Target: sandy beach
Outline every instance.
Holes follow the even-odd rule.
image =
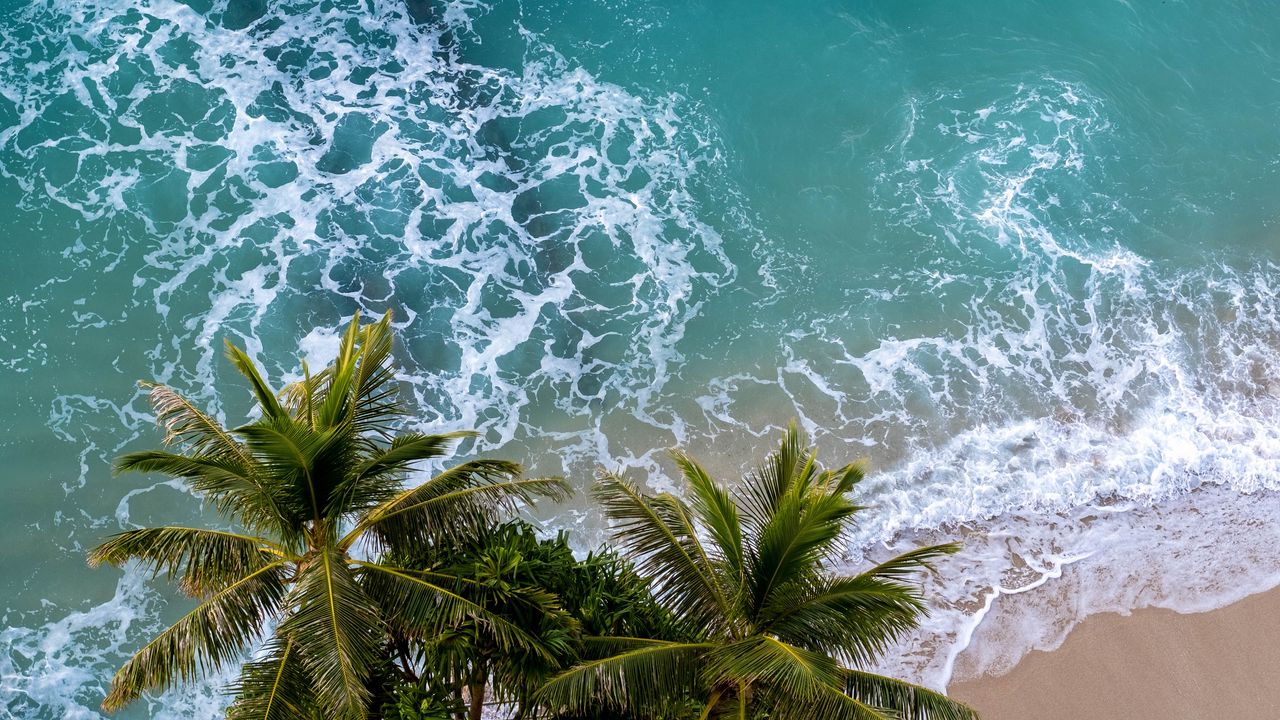
[[[1248,597],[1220,610],[1184,615],[1161,609],[1139,610],[1128,616],[1109,614],[1088,617],[1071,631],[1061,646],[1052,652],[1032,652],[1005,675],[952,683],[949,693],[978,709],[986,720],[1076,720],[1083,717],[1112,718],[1127,720],[1202,720],[1206,718],[1241,720],[1273,720],[1280,716],[1280,682],[1276,682],[1276,669],[1280,664],[1280,589]]]

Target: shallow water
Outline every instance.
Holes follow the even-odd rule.
[[[158,377],[238,420],[249,402],[218,354],[223,336],[245,344],[280,378],[296,366],[295,348],[321,362],[334,344],[333,328],[355,309],[397,313],[406,381],[424,427],[483,429],[481,447],[586,484],[593,463],[624,464],[666,486],[660,449],[681,443],[728,473],[794,413],[834,459],[867,455],[877,470],[864,491],[878,509],[850,540],[852,562],[881,540],[966,534],[971,548],[950,569],[963,580],[939,588],[945,607],[901,666],[938,685],[992,588],[1031,586],[1066,563],[1108,561],[1082,609],[1157,604],[1203,608],[1276,583],[1266,566],[1208,580],[1208,555],[1179,550],[1128,560],[1121,551],[1161,532],[1165,546],[1220,547],[1233,519],[1274,517],[1268,490],[1280,486],[1280,244],[1275,223],[1280,215],[1280,7],[1275,3],[814,3],[452,2],[4,2],[0,25],[0,408],[8,431],[0,446],[9,499],[0,510],[0,702],[16,717],[93,717],[109,669],[183,604],[135,579],[84,567],[83,550],[122,526],[200,519],[196,501],[156,478],[109,476],[110,457],[158,441],[133,381]],[[186,716],[215,713],[211,685],[162,697],[135,715]],[[539,514],[594,541],[597,519],[582,500]],[[1275,538],[1234,529],[1229,541],[1248,558]],[[1034,627],[994,654],[1017,655]]]

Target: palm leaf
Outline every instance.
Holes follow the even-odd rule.
[[[327,385],[319,407],[316,412],[316,423],[318,428],[328,428],[340,422],[350,422],[354,404],[352,394],[352,382],[356,369],[358,355],[357,342],[361,335],[358,312],[353,317],[339,344],[338,352],[328,371]]]
[[[102,707],[109,711],[117,710],[138,697],[144,690],[169,688],[176,682],[193,680],[201,673],[212,672],[237,659],[259,633],[266,618],[276,611],[285,592],[283,577],[285,563],[281,561],[257,569],[213,594],[176,623],[158,635],[134,655],[114,676]]]
[[[265,421],[239,427],[234,432],[243,437],[258,463],[259,472],[264,482],[287,497],[291,507],[304,509],[306,513],[293,519],[297,522],[340,517],[344,508],[333,506],[335,486],[354,464],[355,449],[351,442],[350,427],[340,426],[314,431],[289,417],[271,421]]]
[[[704,654],[716,646],[711,643],[682,643],[651,641],[638,647],[601,659],[582,663],[554,677],[536,692],[535,699],[554,713],[574,712],[587,714],[597,712],[606,707],[623,708],[642,715],[662,716],[670,698],[691,696],[701,692],[702,684],[699,679],[700,661]]]
[[[434,539],[451,541],[472,535],[477,529],[489,525],[500,512],[513,510],[517,501],[527,502],[538,496],[559,500],[570,492],[564,481],[556,478],[517,479],[522,471],[520,466],[510,462],[490,460],[472,460],[448,469],[419,486],[405,491],[369,511],[340,542],[341,547],[348,547],[361,537],[369,533],[383,547],[393,550],[410,550],[423,547]]]
[[[408,433],[395,436],[389,447],[379,448],[371,453],[366,453],[361,461],[334,488],[335,505],[347,513],[359,513],[386,502],[403,492],[404,476],[416,463],[444,456],[456,438],[474,435],[466,431],[434,435]]]
[[[943,557],[957,553],[962,548],[958,542],[921,547],[903,553],[882,562],[860,574],[861,576],[875,577],[888,580],[904,580],[922,571],[929,571],[933,569],[933,562]]]
[[[208,455],[235,462],[243,469],[251,466],[252,462],[246,451],[219,422],[200,410],[187,398],[161,383],[140,382],[140,386],[148,390],[148,399],[156,415],[157,424],[164,428],[166,434],[163,441],[165,445],[180,444],[190,455]]]
[[[227,340],[225,343],[226,355],[236,369],[249,381],[260,408],[265,418],[274,419],[288,416],[276,396],[262,377],[257,367],[244,351]]]
[[[396,436],[388,447],[370,455],[354,470],[354,477],[360,481],[386,474],[408,472],[416,463],[445,456],[456,440],[463,438],[475,437],[477,433],[469,431],[436,434],[406,433]]]
[[[891,709],[898,720],[979,720],[978,714],[971,708],[942,694],[908,682],[872,673],[857,670],[845,669],[845,693],[868,705]]]
[[[280,626],[279,633],[297,643],[301,654],[301,661],[311,682],[316,696],[331,717],[346,718],[362,718],[369,698],[367,683],[370,670],[376,661],[385,629],[376,605],[360,586],[341,555],[329,549],[322,549],[306,560],[287,602],[294,611]]]
[[[644,495],[633,485],[621,477],[603,471],[595,487],[595,494],[613,523],[612,534],[636,564],[638,572],[653,579],[657,598],[676,614],[697,625],[723,624],[729,611],[729,603],[717,579],[717,570],[711,563],[690,521],[686,505],[668,493],[654,497]]]
[[[810,578],[780,588],[769,605],[761,610],[759,622],[762,629],[790,642],[839,655],[857,664],[870,663],[904,634],[918,626],[920,617],[927,612],[915,586],[866,574],[850,578]]]
[[[370,324],[363,329],[360,346],[359,363],[353,378],[353,421],[361,432],[375,432],[385,435],[389,430],[389,421],[404,413],[396,401],[398,387],[394,385],[395,373],[392,358],[394,336],[391,327],[392,314],[388,310],[377,323]]]
[[[291,530],[291,520],[298,508],[289,506],[289,499],[263,485],[250,466],[215,455],[184,455],[154,450],[129,453],[116,459],[114,470],[117,474],[128,472],[160,473],[184,480],[189,487],[207,500],[217,509],[256,531],[273,531],[279,533],[291,546],[297,534]]]
[[[805,439],[794,420],[785,429],[779,448],[768,456],[765,462],[745,478],[742,502],[744,517],[753,530],[757,532],[767,524],[781,498],[792,485],[804,455]]]
[[[712,685],[764,686],[796,701],[818,696],[824,688],[839,690],[842,678],[839,667],[832,658],[822,653],[791,645],[769,635],[757,635],[721,646],[706,654],[705,676]]]
[[[823,561],[831,559],[834,547],[849,521],[860,508],[841,494],[826,494],[806,488],[804,484],[795,484],[777,502],[773,514],[762,528],[751,561],[750,575],[755,609],[767,605],[776,588],[815,574]]]
[[[301,663],[299,649],[292,640],[276,635],[263,648],[261,657],[245,664],[238,679],[229,689],[237,696],[225,715],[230,720],[319,720],[308,677]]]
[[[378,563],[359,562],[361,581],[369,596],[376,599],[390,625],[412,636],[427,638],[470,619],[486,628],[504,651],[520,650],[550,661],[551,655],[532,635],[510,621],[444,585],[442,581],[457,580],[451,577]],[[523,599],[547,613],[557,608],[554,595],[529,592]]]
[[[729,587],[741,587],[745,570],[745,561],[741,522],[736,504],[726,490],[716,484],[699,464],[684,453],[678,451],[671,453],[692,492],[692,507],[697,517],[709,531],[718,551],[718,559],[724,563]]]
[[[817,695],[804,698],[798,701],[794,698],[783,696],[773,693],[766,693],[763,703],[770,708],[769,713],[770,720],[813,720],[818,717],[824,720],[903,720],[892,708],[869,705],[836,689],[823,687]]]
[[[143,568],[153,575],[164,574],[180,577],[180,586],[184,592],[194,595],[205,595],[219,590],[252,572],[288,556],[283,549],[267,539],[227,532],[181,527],[157,527],[131,530],[114,535],[90,553],[89,564],[95,566],[105,563],[119,566],[130,560],[140,561]]]

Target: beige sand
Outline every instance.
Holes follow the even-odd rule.
[[[1214,612],[1184,615],[1156,609],[1138,611],[1129,616],[1110,615],[1092,616],[1074,628],[1057,651],[1030,653],[1007,675],[951,685],[950,694],[976,708],[986,720],[1078,720],[1085,718],[1128,720],[1275,720],[1280,717],[1280,589],[1256,595]]]

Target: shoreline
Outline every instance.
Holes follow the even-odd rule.
[[[1274,668],[1280,665],[1280,587],[1249,596],[1219,609],[1187,614],[1159,608],[1139,609],[1127,615],[1107,613],[1087,617],[1070,630],[1059,647],[1051,651],[1033,650],[1007,673],[960,680],[949,685],[948,694],[974,707],[985,720],[1074,720],[1081,717],[1110,717],[1128,720],[1189,720],[1213,717],[1241,720],[1271,720],[1280,716],[1280,684],[1274,683]],[[980,625],[975,634],[996,631]]]

